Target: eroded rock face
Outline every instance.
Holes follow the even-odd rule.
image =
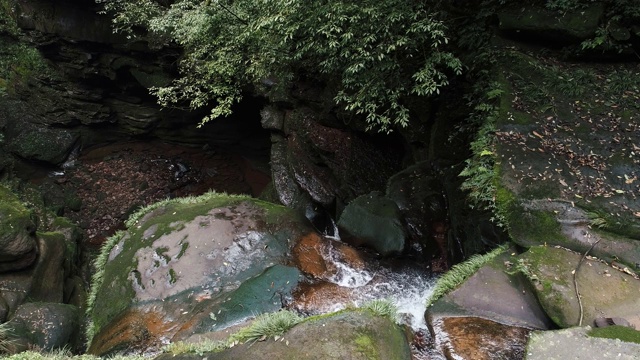
[[[269,108],[262,113],[264,126],[272,128],[283,122],[282,130],[286,136],[274,135],[272,151],[272,169],[275,187],[283,204],[302,209],[311,201],[330,208],[335,207],[339,213],[344,204],[358,196],[377,190],[383,191],[388,178],[398,170],[402,154],[386,151],[385,146],[375,145],[370,138],[348,129],[331,127],[322,123],[322,114],[306,107],[302,106],[293,110],[282,113],[273,108]]]
[[[18,342],[25,344],[26,342],[28,348],[36,347],[48,351],[65,347],[70,347],[76,351],[82,343],[80,333],[81,317],[81,313],[76,306],[59,303],[26,303],[18,307],[9,324],[18,338]]]
[[[90,315],[96,330],[89,352],[96,354],[107,354],[119,349],[129,350],[159,346],[164,339],[181,340],[194,334],[221,330],[260,313],[279,310],[300,278],[300,271],[287,265],[291,246],[302,236],[312,231],[307,221],[286,208],[248,198],[209,194],[190,204],[171,203],[149,212],[112,244],[104,270],[103,281],[99,286]],[[144,334],[145,341],[141,342],[140,334]]]

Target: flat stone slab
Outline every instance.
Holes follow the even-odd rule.
[[[505,324],[533,329],[548,329],[553,327],[553,323],[544,312],[537,300],[533,289],[524,277],[518,273],[509,274],[509,268],[518,260],[514,253],[508,252],[500,255],[492,261],[482,267],[459,287],[434,303],[427,311],[427,316],[429,323],[433,323],[435,319],[448,317],[467,316],[473,316],[485,318]]]
[[[567,359],[582,360],[605,359],[634,360],[640,358],[640,344],[625,342],[615,339],[610,339],[591,337],[587,335],[590,328],[589,326],[581,328],[574,328],[556,331],[534,332],[530,336],[525,359],[530,360],[562,360]]]

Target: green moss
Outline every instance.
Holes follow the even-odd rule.
[[[8,188],[3,185],[0,185],[0,220],[0,239],[14,237],[18,234],[25,232],[29,228],[35,228],[32,217],[31,211],[25,207],[18,197]]]
[[[622,341],[640,344],[640,331],[624,326],[615,325],[602,328],[595,328],[589,331],[586,335],[593,337],[613,339],[618,339]]]
[[[181,241],[180,245],[181,247],[177,257],[179,259],[184,255],[189,246],[189,242],[186,241],[186,235],[185,238]]]
[[[357,351],[364,355],[368,359],[379,359],[379,355],[377,350],[373,341],[369,335],[365,333],[359,333],[354,341],[357,347]]]
[[[169,275],[169,283],[173,285],[174,284],[178,281],[178,276],[175,270],[173,269],[169,269],[168,273]]]

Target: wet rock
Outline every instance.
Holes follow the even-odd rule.
[[[517,6],[499,11],[498,16],[500,30],[504,31],[519,38],[550,41],[557,44],[575,43],[592,37],[596,31],[604,14],[604,6],[600,4],[594,4],[584,9],[574,10],[560,13],[537,6]]]
[[[20,306],[10,320],[9,325],[15,335],[19,338],[18,342],[26,342],[30,348],[39,348],[46,351],[64,348],[78,349],[78,347],[81,343],[80,331],[81,319],[80,312],[76,306],[57,303],[27,303]]]
[[[425,161],[409,167],[396,174],[389,179],[386,191],[386,197],[394,201],[400,210],[410,239],[413,243],[418,244],[430,255],[434,254],[444,258],[446,264],[446,259],[449,252],[447,248],[446,233],[448,225],[448,211],[444,195],[444,189],[440,180],[433,171],[431,162]]]
[[[439,320],[434,326],[436,346],[440,348],[448,359],[501,360],[523,359],[528,335],[530,330],[524,328],[504,325],[490,320],[474,317],[450,317]]]
[[[287,152],[286,141],[284,137],[280,135],[272,135],[271,159],[271,168],[274,187],[278,195],[279,201],[286,206],[296,208],[304,208],[310,201],[307,194],[306,197],[296,183],[291,170],[287,162]]]
[[[405,249],[406,236],[405,231],[402,225],[400,212],[396,203],[383,195],[379,192],[372,192],[372,193],[358,197],[347,206],[343,212],[338,222],[340,229],[348,234],[353,238],[347,241],[360,245],[365,245],[374,249],[382,255],[387,256],[400,254]]]
[[[569,329],[553,331],[535,332],[531,334],[527,347],[526,356],[526,360],[571,359],[615,359],[628,360],[637,359],[640,352],[640,344],[621,341],[617,339],[592,337],[589,334],[592,330],[588,327],[577,327]]]
[[[301,238],[293,248],[293,259],[300,270],[316,279],[327,280],[334,278],[339,275],[339,269],[337,264],[345,265],[354,269],[362,269],[365,265],[364,261],[356,250],[348,245],[332,239],[323,238],[315,233],[310,233]]]
[[[33,221],[31,212],[25,208],[21,201],[6,187],[0,185],[0,272],[16,270],[22,269],[32,264],[35,260],[37,248],[36,245],[36,239],[34,235],[36,227]]]
[[[273,106],[267,106],[260,111],[261,119],[261,123],[263,128],[271,130],[276,130],[280,131],[283,130],[284,118],[284,112]]]
[[[184,339],[196,333],[219,331],[262,312],[275,311],[283,306],[300,277],[299,270],[283,265],[288,262],[290,249],[298,238],[313,231],[304,218],[283,207],[247,198],[210,193],[189,202],[173,201],[145,214],[121,236],[113,239],[105,249],[108,260],[104,267],[103,281],[94,285],[98,290],[89,313],[95,330],[90,352],[96,354],[107,354],[117,350],[129,350],[159,346],[164,338]],[[146,340],[141,343],[140,335]]]
[[[559,248],[537,246],[520,255],[522,267],[526,273],[534,288],[536,295],[545,311],[557,325],[563,328],[580,325],[580,306],[576,296],[573,275],[583,255]],[[640,281],[626,273],[596,259],[585,259],[576,274],[576,279],[582,302],[583,314],[582,325],[593,325],[595,320],[603,316],[608,317],[617,317],[625,319],[636,328],[640,328],[640,315],[637,311],[640,307]]]
[[[546,329],[553,328],[554,324],[548,317],[540,305],[531,286],[523,274],[515,272],[513,268],[519,260],[512,249],[498,256],[483,266],[456,289],[445,295],[427,309],[426,316],[428,324],[433,328],[440,319],[450,317],[481,317],[507,325],[533,329]]]
[[[28,296],[31,301],[58,303],[63,303],[64,286],[65,278],[70,275],[65,273],[65,261],[74,261],[73,251],[75,244],[68,247],[67,242],[63,234],[53,232],[51,233],[38,233],[39,254],[37,263],[33,271],[32,280]]]
[[[375,316],[364,311],[360,312],[351,311],[338,313],[333,315],[307,321],[300,323],[284,334],[283,339],[276,341],[270,338],[263,341],[237,345],[232,348],[216,353],[206,353],[202,355],[190,354],[165,354],[155,358],[159,360],[193,360],[205,357],[220,359],[289,359],[350,359],[354,360],[369,359],[410,360],[411,356],[409,345],[401,327],[395,324],[387,318]]]
[[[322,116],[310,108],[300,107],[285,113],[284,124],[284,132],[287,136],[275,136],[272,151],[272,168],[274,181],[282,202],[287,205],[301,198],[300,193],[318,203],[328,207],[336,207],[336,212],[340,213],[345,203],[360,195],[376,190],[380,191],[384,190],[386,180],[397,170],[401,153],[388,149],[387,143],[382,144],[374,143],[373,138],[345,129],[340,129],[323,125]],[[295,207],[303,210],[307,204],[303,201],[303,206]]]

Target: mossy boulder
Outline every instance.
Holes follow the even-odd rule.
[[[81,315],[80,311],[76,306],[58,303],[35,303],[31,302],[22,305],[18,308],[8,324],[16,338],[14,341],[28,344],[28,348],[38,348],[47,351],[63,348],[78,350],[81,344],[80,337]]]
[[[365,245],[372,248],[384,256],[398,255],[404,250],[407,236],[402,223],[400,211],[396,203],[379,192],[373,192],[369,194],[361,196],[352,201],[345,209],[340,217],[338,224],[339,228],[353,238],[347,241],[361,245]]]
[[[166,354],[159,356],[155,360],[193,360],[205,357],[220,359],[253,359],[257,360],[284,359],[338,359],[367,360],[381,359],[388,360],[411,360],[411,353],[410,348],[402,328],[387,318],[374,315],[366,311],[344,311],[338,313],[311,319],[303,322],[295,326],[276,341],[270,338],[257,342],[248,342],[216,353],[190,354]]]
[[[33,220],[31,211],[25,207],[15,194],[5,186],[0,185],[0,272],[5,271],[22,269],[30,265],[35,261],[36,253],[36,239],[35,234],[36,226]]]
[[[77,142],[79,135],[66,129],[50,128],[44,125],[40,125],[24,122],[18,127],[13,128],[10,134],[6,134],[9,140],[6,145],[6,149],[23,159],[44,162],[53,165],[60,165],[67,157]]]
[[[547,329],[555,327],[538,302],[531,285],[523,275],[513,270],[518,258],[514,250],[510,249],[491,260],[472,275],[461,285],[436,301],[426,310],[426,319],[433,333],[442,319],[452,317],[480,317],[511,326],[517,326],[532,329]]]
[[[199,197],[164,202],[135,215],[129,222],[129,229],[110,239],[103,249],[99,263],[100,271],[94,278],[92,295],[88,315],[92,323],[89,336],[93,338],[89,352],[96,354],[106,354],[121,350],[146,349],[159,346],[164,338],[184,339],[194,334],[220,330],[263,312],[278,311],[301,276],[297,269],[287,266],[291,246],[301,237],[313,231],[306,219],[284,207],[242,196],[232,196],[210,193]]]
[[[590,258],[584,259],[579,269],[576,270],[583,255],[560,248],[539,246],[531,248],[520,256],[518,266],[520,270],[524,272],[532,284],[537,297],[545,311],[558,326],[565,328],[580,325],[581,315],[574,282],[574,272],[580,295],[583,310],[582,317],[582,325],[593,325],[596,318],[605,317],[617,317],[625,319],[631,324],[640,328],[640,296],[640,281],[621,270],[614,268],[599,260]]]

